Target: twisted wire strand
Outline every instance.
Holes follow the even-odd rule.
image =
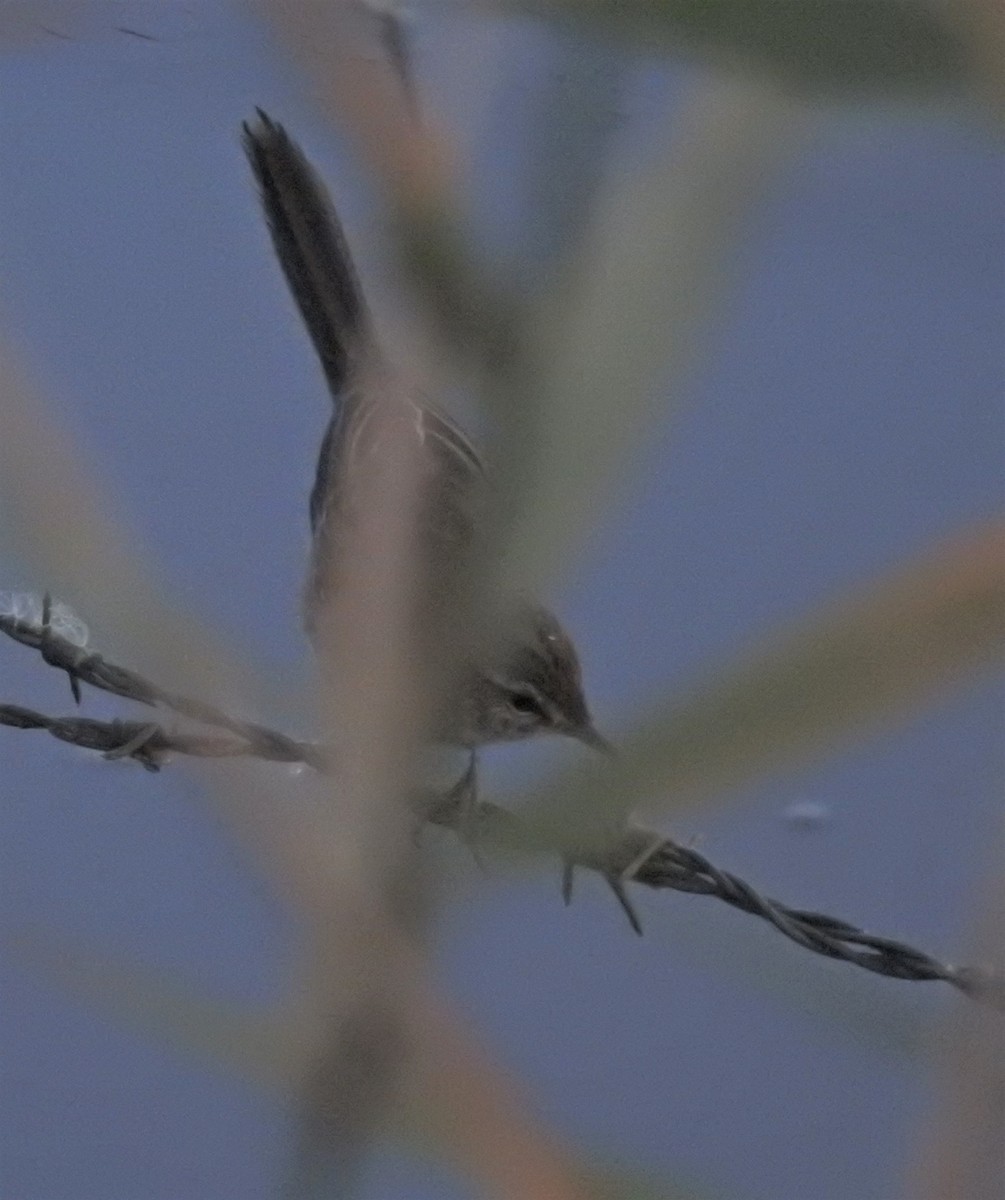
[[[60,741],[87,750],[100,752],[108,759],[133,759],[149,771],[157,771],[172,753],[211,758],[244,756],[251,755],[276,761],[290,761],[285,757],[279,759],[261,753],[247,741],[234,737],[215,737],[168,730],[154,722],[114,720],[106,721],[75,716],[55,717],[18,705],[0,704],[0,724],[12,728],[45,730]]]
[[[499,804],[477,800],[472,811],[469,794],[454,788],[448,792],[420,792],[409,799],[419,820],[450,829],[463,838],[504,849],[555,853],[568,863],[598,872],[606,879],[715,897],[737,909],[767,921],[783,935],[813,953],[852,964],[876,974],[911,981],[943,981],[974,1000],[1005,1012],[1005,979],[983,969],[946,964],[902,942],[869,933],[845,921],[817,912],[792,908],[758,892],[744,880],[718,868],[696,850],[639,826],[628,826],[607,846],[587,848],[564,843],[550,831],[536,829]],[[22,706],[0,703],[0,726],[45,730],[61,741],[113,758],[130,758],[155,772],[172,753],[209,758],[248,756],[275,762],[302,763],[322,772],[330,768],[322,748],[257,724],[233,718],[214,706],[163,690],[142,677],[76,645],[47,628],[0,613],[0,632],[39,652],[46,663],[68,673],[76,698],[81,682],[126,699],[161,708],[224,731],[228,737],[169,730],[155,722],[53,717]]]
[[[80,703],[79,684],[84,683],[111,694],[152,707],[165,708],[196,722],[224,730],[234,735],[246,749],[234,750],[230,754],[244,754],[275,762],[302,763],[324,770],[325,764],[319,746],[298,740],[259,724],[234,718],[216,706],[171,692],[158,686],[133,671],[115,664],[63,637],[47,626],[20,619],[10,614],[0,613],[0,631],[20,643],[39,652],[45,663],[68,674],[74,697]],[[198,755],[200,750],[164,744],[164,753],[174,749],[181,753]],[[169,740],[174,736],[162,730],[165,739]]]

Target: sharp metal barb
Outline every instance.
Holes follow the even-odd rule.
[[[697,851],[637,826],[626,826],[604,851],[575,850],[552,839],[548,846],[563,860],[562,893],[568,903],[575,867],[595,870],[607,881],[637,934],[642,928],[624,888],[627,880],[656,889],[714,896],[733,907],[767,921],[789,939],[819,955],[848,962],[873,973],[910,981],[943,981],[974,1000],[1005,1012],[1005,979],[987,970],[946,964],[896,940],[868,933],[845,921],[816,912],[792,908],[759,893],[744,880],[718,868]],[[45,661],[98,688],[152,706],[160,705],[225,731],[226,737],[172,732],[153,722],[101,721],[78,717],[55,718],[21,706],[0,703],[0,725],[22,729],[43,729],[62,741],[112,757],[130,758],[155,771],[170,753],[207,757],[249,756],[274,761],[303,763],[321,772],[330,768],[325,748],[252,723],[236,720],[209,705],[167,693],[138,675],[84,651],[49,629],[0,613],[0,632],[39,652]],[[451,829],[461,836],[477,827],[479,842],[539,852],[547,840],[504,807],[472,797],[471,808],[461,793],[474,786],[474,762],[451,792],[419,795],[411,800],[418,820]]]
[[[618,874],[605,874],[605,880],[618,901],[628,920],[634,932],[640,937],[643,933],[641,923],[633,906],[627,895],[622,876]]]
[[[574,883],[575,863],[571,858],[563,855],[562,872],[562,882],[561,891],[564,904],[568,907],[571,903],[573,896]]]

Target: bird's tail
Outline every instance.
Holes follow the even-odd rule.
[[[258,108],[256,121],[243,124],[243,145],[260,190],[261,200],[277,257],[289,287],[316,350],[333,396],[339,394],[350,376],[373,348],[372,324],[340,221],[326,190],[304,153],[281,126]]]

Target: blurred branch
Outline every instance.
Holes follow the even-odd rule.
[[[249,704],[264,693],[263,682],[241,656],[230,652],[221,637],[174,604],[166,587],[126,523],[112,513],[121,511],[97,481],[103,477],[82,446],[59,423],[9,342],[0,335],[0,518],[17,554],[33,577],[45,580],[76,609],[99,615],[102,635],[115,649],[171,685],[224,698],[227,704]],[[175,651],[180,644],[188,649],[184,657]]]
[[[940,1093],[934,1116],[927,1123],[917,1162],[907,1182],[910,1196],[923,1200],[942,1200],[946,1197],[964,1197],[968,1200],[999,1200],[1005,1193],[1005,1154],[1002,1147],[1005,1130],[1005,1026],[986,1011],[958,1006],[950,1013],[940,1034]],[[976,917],[972,948],[999,971],[1005,973],[1005,827],[999,830],[993,851],[991,877],[986,880]]]
[[[293,6],[278,0],[249,0],[249,6],[265,20],[293,61],[306,71],[322,109],[335,125],[349,132],[355,149],[373,178],[408,212],[439,211],[450,208],[450,156],[448,140],[419,120],[414,108],[415,90],[405,31],[390,6],[379,19],[376,5],[355,2],[333,3],[328,0],[300,0]]]
[[[490,8],[561,20],[581,29],[592,28],[612,36],[634,40],[648,51],[681,52],[713,60],[717,65],[751,67],[774,75],[784,84],[823,96],[925,96],[959,90],[968,80],[968,55],[956,32],[935,6],[913,0],[491,0]]]
[[[943,980],[975,1000],[1005,1008],[1005,983],[980,971],[944,964],[902,943],[866,933],[842,920],[786,906],[760,894],[743,880],[717,868],[697,852],[649,830],[631,826],[606,843],[589,846],[550,825],[541,825],[489,802],[477,802],[472,813],[468,793],[454,790],[447,793],[423,793],[410,796],[411,809],[420,820],[455,830],[461,837],[513,853],[556,853],[564,863],[593,870],[612,883],[634,882],[656,889],[667,889],[714,896],[734,907],[769,922],[785,936],[812,952],[849,962],[871,972],[905,980]],[[148,769],[160,766],[160,755],[172,749],[182,753],[221,753],[211,739],[206,749],[199,740],[170,735],[154,724],[84,721],[71,718],[43,720],[43,724],[65,741],[73,741],[73,728],[79,728],[78,745],[105,750],[114,757],[136,756]],[[17,618],[0,617],[0,630],[37,649],[49,645],[46,660],[74,674],[73,658],[81,649],[71,644],[54,653],[51,645],[63,639],[50,632],[42,637],[28,636]],[[85,656],[80,664],[104,691],[117,691],[107,681],[133,677],[131,673],[109,666],[94,654]],[[30,711],[5,705],[0,711],[12,717],[3,723],[32,728]],[[266,746],[294,747],[302,743],[265,731]],[[255,740],[249,737],[238,750],[233,742],[226,752],[256,755]],[[157,695],[158,689],[151,685],[130,689],[132,698]],[[301,760],[323,770],[324,757],[313,750]],[[189,711],[198,706],[184,700],[181,705]],[[116,749],[114,739],[118,736],[124,739]]]
[[[421,122],[421,111],[412,53],[410,24],[402,5],[393,0],[355,0],[359,8],[369,13],[377,28],[377,39],[385,54],[390,68],[398,80],[406,110],[415,122]]]
[[[516,242],[523,269],[531,278],[550,286],[553,267],[574,247],[578,246],[590,220],[597,190],[608,163],[612,139],[624,120],[625,86],[631,60],[619,47],[571,36],[551,40],[549,68],[543,77],[530,80],[534,136],[526,145],[525,206],[530,219],[522,221]]]
[[[123,1027],[154,1038],[181,1055],[207,1061],[264,1090],[280,1092],[291,1085],[299,1062],[291,1049],[291,1039],[281,1031],[273,1017],[245,1012],[226,1000],[199,995],[175,974],[120,958],[91,946],[85,948],[53,929],[33,924],[16,930],[5,929],[0,937],[6,961],[26,968]]]
[[[533,820],[558,830],[599,828],[642,802],[670,813],[822,757],[841,744],[901,719],[999,661],[1005,644],[1005,524],[993,522],[953,536],[921,558],[875,581],[850,599],[769,640],[757,651],[685,700],[657,704],[619,741],[620,759],[601,773],[594,766],[570,770],[532,796],[526,810]]]
[[[570,248],[549,293],[525,321],[535,373],[527,388],[536,416],[536,453],[544,467],[526,482],[520,497],[522,523],[503,577],[533,591],[548,584],[576,555],[632,457],[644,444],[656,422],[665,423],[731,292],[750,220],[801,142],[812,117],[810,110],[761,80],[717,76],[694,87],[679,117],[663,123],[653,150],[640,168],[609,173],[580,244]]]
[[[476,619],[495,593],[496,565],[501,556],[493,552],[509,530],[528,480],[533,478],[543,452],[537,430],[519,297],[500,285],[483,264],[459,214],[454,191],[448,139],[428,121],[419,118],[410,103],[400,55],[388,55],[385,34],[376,55],[373,13],[365,3],[330,4],[309,0],[292,6],[272,0],[256,0],[255,6],[269,22],[292,57],[314,82],[321,108],[346,135],[388,204],[403,267],[418,291],[440,342],[448,347],[455,365],[472,379],[471,397],[482,406],[490,424],[490,454],[497,466],[481,517],[477,542],[458,564],[453,587],[443,587],[452,598],[453,635],[439,650],[438,674],[447,682],[466,647],[482,636],[485,623]]]
[[[542,1130],[540,1123],[526,1116],[524,1098],[470,1034],[446,1000],[413,974],[402,997],[412,1054],[406,1065],[406,1083],[397,1105],[382,1116],[382,1131],[397,1137],[408,1149],[444,1154],[489,1200],[608,1200],[609,1187],[595,1188],[582,1180],[568,1153]],[[159,1040],[178,1052],[221,1067],[265,1090],[287,1095],[301,1083],[306,1046],[300,1021],[295,1013],[250,1014],[225,1001],[199,996],[173,975],[75,943],[47,928],[33,927],[2,935],[7,958],[42,975],[46,980],[130,1028]],[[686,1200],[677,1190],[651,1188],[645,1200]]]
[[[477,1098],[469,1107],[481,1115],[459,1147],[478,1161],[477,1176],[492,1175],[499,1195],[555,1198],[582,1194],[569,1167],[525,1120],[519,1138],[492,1122],[506,1115],[492,1072],[481,1078],[475,1058],[436,1004],[409,1010],[422,977],[401,964],[414,965],[384,911],[385,887],[396,863],[379,860],[378,881],[346,872],[345,841],[356,851],[375,821],[363,822],[364,799],[376,800],[373,812],[390,817],[409,739],[392,737],[396,723],[379,710],[379,694],[400,707],[408,689],[386,688],[386,676],[376,688],[350,721],[371,735],[348,739],[359,747],[359,763],[350,749],[349,784],[339,789],[351,810],[348,832],[319,804],[316,821],[285,819],[267,856],[311,919],[311,952],[297,1027],[309,1054],[299,1059],[307,1151],[299,1161],[311,1175],[294,1183],[319,1192],[324,1179],[312,1157],[338,1126],[355,1161],[359,1144],[382,1114],[359,1074],[362,1058],[374,1067],[373,1045],[397,1042],[400,1016],[414,1018],[416,1027],[400,1040],[427,1050],[427,1071],[442,1069],[443,1048],[457,1055],[458,1073],[443,1073],[445,1101],[435,1109],[445,1119],[458,1116],[458,1096]],[[339,6],[302,0],[297,5],[272,4],[277,25],[301,23],[298,51],[338,96],[368,163],[382,179],[398,216],[406,258],[451,345],[493,381],[485,394],[513,400],[532,360],[514,301],[483,272],[455,214],[448,179],[446,141],[416,127],[414,90],[399,28],[385,23],[380,29],[399,79],[390,85],[384,68],[350,52],[333,65],[324,40],[308,33],[312,17]],[[807,949],[901,978],[941,978],[982,999],[991,985],[975,972],[947,967],[895,942],[871,937],[842,922],[777,905],[691,851],[643,830],[628,829],[612,848],[569,848],[540,824],[520,822],[499,806],[481,804],[474,815],[476,835],[503,847],[539,852],[544,846],[609,878],[711,894],[769,921]],[[138,625],[128,633],[133,643],[157,645],[167,656],[193,644],[192,631],[164,621],[166,606],[136,599],[155,593],[89,504],[95,498],[68,451],[52,463],[52,438],[22,429],[0,452],[4,472],[17,476],[15,490],[56,577],[69,562],[74,583],[86,582],[82,606],[115,620],[116,601]],[[61,739],[157,768],[167,754],[241,755],[329,768],[322,750],[169,691],[73,647],[68,649],[44,627],[33,647],[70,678],[225,731],[223,737],[169,732],[153,722],[97,722],[78,717],[54,718],[13,704],[0,707],[0,720],[20,728],[43,728]],[[529,424],[527,400],[521,406],[497,404],[506,517],[524,485],[515,465],[528,444],[527,464],[546,462],[550,444]],[[472,823],[455,795],[414,798],[419,818],[467,833]],[[232,791],[224,808],[240,833],[255,832],[269,798]],[[901,36],[896,46],[911,48],[910,86],[932,86],[931,56]],[[359,963],[372,967],[363,984],[337,990]],[[194,653],[208,687],[217,656]],[[777,67],[775,44],[753,50]],[[371,861],[350,856],[348,865],[362,872]],[[575,332],[592,345],[588,319]],[[876,42],[859,29],[855,37],[868,47]],[[573,337],[572,365],[583,366]],[[782,77],[793,78],[783,52]],[[841,60],[838,73],[844,81],[850,70]],[[763,13],[759,29],[773,22]],[[482,1155],[495,1163],[487,1173]],[[26,459],[16,445],[33,450]]]
[[[717,311],[747,218],[795,144],[809,113],[771,84],[755,78],[703,81],[687,110],[682,131],[666,137],[650,164],[612,183],[580,247],[569,244],[575,221],[566,228],[563,260],[544,296],[528,306],[526,289],[505,287],[488,271],[466,230],[456,203],[447,139],[430,121],[417,125],[403,100],[400,76],[386,54],[373,61],[372,32],[360,27],[356,6],[257,2],[284,44],[312,81],[322,108],[345,134],[391,206],[399,257],[441,340],[468,371],[487,426],[486,460],[492,464],[490,507],[483,529],[481,564],[509,587],[535,591],[573,557],[584,532],[584,514],[593,514],[626,458],[665,407],[655,399],[662,383],[681,380]],[[562,161],[572,162],[598,140],[589,124],[578,129],[583,145],[562,145]]]
[[[1005,7],[1000,0],[942,0],[941,7],[946,21],[951,22],[968,49],[973,62],[976,88],[979,96],[986,101],[1000,122],[1005,118]]]
[[[375,869],[375,846],[394,854],[409,837],[392,837],[383,818],[402,809],[380,804],[390,759],[382,758],[381,788],[371,788],[363,770],[335,785],[330,778],[293,789],[292,780],[242,773],[236,763],[207,790],[213,810],[298,920],[300,971],[294,986],[299,1034],[318,1054],[299,1058],[306,1078],[336,1039],[338,1023],[382,995],[397,996],[403,987],[384,988],[385,976],[421,968],[414,956],[396,955],[404,941],[382,887],[385,871]],[[58,427],[5,346],[0,342],[0,507],[35,577],[54,577],[79,608],[99,612],[113,639],[178,686],[248,708],[264,690],[260,676],[172,606],[118,522],[108,518],[109,506],[79,447]],[[170,746],[218,756],[235,750],[223,739],[190,738],[146,725],[112,722],[110,728],[76,718],[55,721],[31,709],[4,706],[3,719],[22,728],[43,727],[62,738],[155,767]],[[171,699],[176,708],[253,743],[271,758],[290,762],[288,748],[251,723],[234,725],[217,707],[200,702],[194,710],[167,688],[136,696],[137,677],[124,678],[112,671],[111,690],[149,704]],[[81,656],[71,643],[51,653]],[[365,793],[379,800],[372,807],[356,802]],[[328,1127],[327,1149],[342,1131]],[[366,824],[381,819],[383,839]],[[45,633],[38,648],[48,655],[51,646]],[[339,764],[356,765],[350,752]],[[103,669],[92,662],[92,675]]]
[[[456,365],[473,377],[474,400],[480,401],[491,428],[487,455],[495,468],[484,542],[493,545],[508,527],[523,492],[547,450],[539,442],[528,376],[531,370],[520,294],[501,286],[486,267],[462,219],[456,196],[450,139],[431,120],[418,119],[407,96],[413,85],[402,76],[401,59],[386,53],[386,36],[376,56],[373,15],[363,3],[335,4],[310,0],[291,5],[275,0],[254,0],[254,8],[265,17],[280,43],[309,78],[322,111],[347,138],[389,207],[400,260],[431,321],[433,335],[448,347]],[[493,561],[485,552],[480,565]]]

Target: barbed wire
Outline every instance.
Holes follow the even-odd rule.
[[[654,831],[630,825],[603,846],[587,848],[568,842],[555,832],[536,827],[500,805],[476,798],[472,807],[468,777],[448,792],[418,792],[409,800],[419,820],[451,830],[466,841],[512,851],[556,854],[567,868],[579,867],[598,872],[620,896],[624,883],[716,897],[733,907],[765,920],[786,937],[811,952],[850,963],[870,972],[904,980],[945,982],[972,999],[1005,1011],[1005,979],[987,970],[944,963],[899,941],[874,935],[840,919],[812,911],[795,909],[763,895],[739,877],[718,868],[700,853]],[[156,772],[172,754],[212,758],[243,756],[285,763],[301,763],[323,773],[331,768],[328,757],[318,744],[296,739],[256,723],[235,719],[215,706],[170,692],[63,637],[48,626],[0,612],[0,632],[38,652],[46,663],[68,674],[75,699],[80,703],[80,683],[147,706],[168,709],[183,717],[225,731],[226,737],[167,729],[156,721],[99,720],[80,717],[53,717],[22,706],[0,703],[0,726],[45,730],[61,741],[116,759],[131,759]]]
[[[156,685],[134,671],[117,665],[56,632],[44,621],[40,624],[9,613],[0,613],[0,631],[20,643],[39,652],[47,664],[67,673],[75,702],[81,703],[80,683],[84,683],[108,693],[152,707],[165,708],[198,723],[222,729],[234,735],[241,748],[206,750],[208,757],[246,755],[276,762],[303,763],[320,770],[327,768],[319,745],[295,739],[259,724],[234,718],[216,706],[171,692]],[[171,742],[174,736],[163,730],[162,751],[199,755],[201,751],[188,741],[184,748]],[[66,727],[60,732],[49,730],[65,741],[73,741]],[[41,720],[35,727],[49,728],[41,714],[33,714]],[[48,611],[49,597],[43,601],[43,616]],[[228,743],[219,741],[206,744],[220,747]]]
[[[101,752],[106,759],[133,759],[149,770],[157,771],[171,753],[203,757],[233,757],[248,754],[248,744],[236,738],[211,737],[168,731],[154,722],[112,720],[108,721],[79,717],[53,717],[19,705],[0,704],[0,725],[23,729],[44,729],[61,741],[88,750]]]

